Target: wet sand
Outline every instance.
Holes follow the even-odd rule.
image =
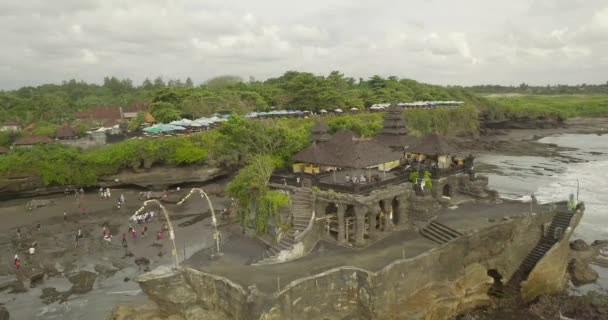
[[[173,263],[175,259],[171,256],[172,246],[166,233],[162,246],[152,246],[156,233],[165,221],[159,214],[159,208],[149,207],[156,212],[155,221],[145,224],[148,228],[148,235],[134,239],[127,235],[128,248],[121,246],[122,236],[131,224],[139,233],[144,225],[127,221],[142,204],[137,198],[137,190],[112,190],[112,200],[101,199],[96,192],[86,193],[82,202],[87,211],[85,215],[81,214],[74,195],[37,198],[37,200],[54,200],[53,204],[30,211],[25,210],[25,203],[32,199],[19,199],[0,203],[0,245],[2,249],[0,256],[0,284],[7,284],[18,280],[25,292],[13,293],[15,285],[6,286],[0,293],[0,301],[11,314],[11,319],[106,319],[115,305],[119,303],[143,303],[146,299],[133,279],[146,270]],[[180,262],[213,243],[207,202],[194,195],[186,203],[178,207],[173,204],[165,204],[176,229],[177,256]],[[73,293],[50,304],[45,304],[40,297],[52,287],[59,292],[69,292],[73,284],[67,279],[75,275],[77,280],[80,271],[88,271],[97,274],[91,291],[79,294]],[[30,288],[29,276],[44,271],[44,279]],[[216,211],[227,205],[229,200],[211,196]],[[102,240],[102,229],[105,224],[114,236],[111,243]],[[118,211],[116,205],[121,192],[127,197],[127,206]],[[85,237],[75,248],[74,234],[79,227],[83,230]],[[25,264],[18,271],[15,267],[13,257],[17,253]],[[36,252],[32,257],[26,251],[33,242],[37,243]],[[149,265],[136,265],[136,260],[143,257],[150,261]],[[67,222],[63,218],[63,211],[67,212]],[[21,237],[17,237],[17,228],[21,229]],[[38,232],[37,223],[41,226]]]

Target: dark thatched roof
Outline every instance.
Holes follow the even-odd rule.
[[[71,138],[76,136],[75,130],[71,127],[68,125],[64,125],[64,126],[58,129],[56,135],[57,138]]]
[[[429,134],[417,140],[419,141],[407,149],[407,152],[430,155],[439,155],[456,154],[460,151],[450,142],[445,138],[437,134]]]
[[[380,143],[396,149],[403,149],[412,145],[418,140],[415,137],[407,135],[408,130],[401,109],[394,105],[393,105],[386,110],[383,119],[383,126],[375,139]]]
[[[355,139],[355,135],[349,131],[341,131],[334,135],[331,139],[325,142],[315,143],[296,154],[293,159],[298,162],[308,163],[345,168],[354,168],[359,169],[401,159],[401,154],[392,150],[386,146],[379,143],[374,140],[365,140]]]
[[[37,135],[34,135],[30,136],[25,136],[17,140],[17,141],[13,144],[18,146],[21,145],[25,145],[46,144],[52,144],[54,141],[48,137],[44,136]]]
[[[326,125],[319,121],[317,121],[313,127],[311,129],[311,135],[312,141],[316,142],[320,142],[327,141],[332,137],[329,133],[330,129]]]

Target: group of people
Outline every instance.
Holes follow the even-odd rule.
[[[358,177],[356,175],[351,178],[350,175],[346,174],[345,179],[347,183],[366,183],[367,181],[366,177],[362,174]]]
[[[155,216],[155,212],[153,211],[148,211],[143,214],[139,215],[135,215],[135,219],[137,223],[137,224],[141,224],[148,223],[153,221]]]

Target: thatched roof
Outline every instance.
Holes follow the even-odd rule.
[[[412,145],[418,140],[415,137],[407,135],[408,130],[402,112],[402,110],[395,105],[393,105],[386,110],[383,119],[383,126],[375,139],[380,143],[393,148],[402,149]]]
[[[331,137],[330,133],[329,135],[330,128],[326,126],[326,125],[319,121],[317,121],[313,127],[311,129],[311,135],[312,141],[317,142],[321,142],[328,141]]]
[[[9,151],[9,149],[0,146],[0,154],[7,154]]]
[[[325,142],[315,143],[296,154],[293,159],[298,162],[311,163],[319,165],[332,166],[344,168],[355,168],[360,169],[392,161],[399,160],[401,156],[400,152],[395,152],[389,148],[373,140],[364,140],[356,139],[354,134],[349,131],[341,131],[333,135],[331,139]]]
[[[454,154],[459,153],[459,150],[450,142],[445,138],[437,134],[429,134],[417,140],[419,141],[407,149],[407,152],[430,155],[441,155]]]
[[[25,136],[17,140],[14,144],[14,145],[20,146],[18,145],[25,145],[46,144],[52,144],[54,141],[48,137],[44,136],[36,135],[33,135],[29,136]]]
[[[71,138],[76,136],[75,130],[67,124],[62,127],[58,129],[56,133],[56,137],[61,139],[62,138]]]

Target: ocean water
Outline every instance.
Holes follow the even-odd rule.
[[[570,194],[578,194],[579,200],[584,202],[586,207],[585,214],[574,234],[574,239],[583,239],[589,242],[599,239],[608,239],[608,135],[595,135],[565,134],[543,138],[539,142],[572,148],[553,157],[507,156],[491,154],[482,154],[477,159],[479,172],[489,176],[490,187],[498,191],[505,198],[530,201],[532,193],[536,196],[539,202],[543,203],[555,201],[566,200]],[[593,268],[601,275],[597,283],[575,289],[580,293],[592,290],[608,291],[608,269],[593,265]]]
[[[584,202],[586,206],[585,215],[575,233],[575,237],[590,241],[598,239],[608,239],[608,135],[595,135],[565,134],[543,138],[539,142],[555,144],[561,147],[574,148],[573,150],[563,151],[556,157],[509,156],[490,154],[482,154],[477,159],[481,173],[490,176],[490,187],[499,191],[502,197],[528,201],[533,193],[541,203],[567,199],[570,194],[578,194],[579,200]]]

